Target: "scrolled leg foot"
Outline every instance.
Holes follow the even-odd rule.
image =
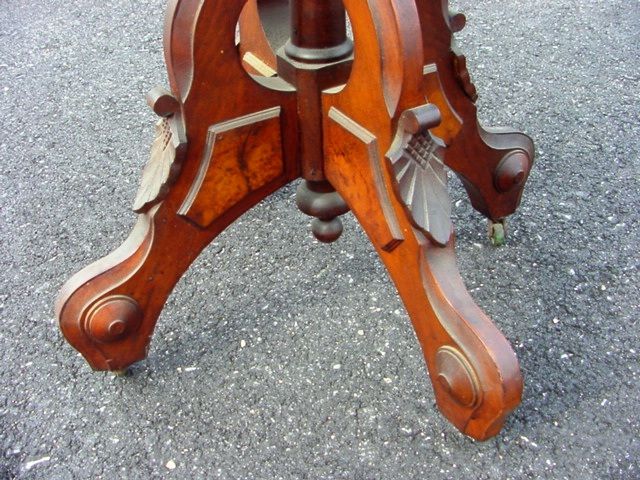
[[[163,242],[166,232],[161,228],[157,230],[152,213],[140,216],[137,224],[129,238],[121,247],[108,256],[87,267],[75,275],[63,286],[56,303],[56,311],[62,332],[73,347],[80,351],[94,369],[123,372],[132,364],[146,357],[150,339],[158,316],[171,289],[186,267],[166,265],[159,261],[154,252],[169,247]]]
[[[434,343],[432,338],[441,336],[433,332],[423,338],[418,334],[424,349],[438,405],[445,416],[466,434],[478,440],[490,438],[499,432],[508,414],[520,403],[523,383],[516,355],[508,342],[491,321],[471,299],[457,271],[453,243],[442,249],[423,244],[422,279],[428,305],[427,310],[431,310],[436,317],[427,320],[435,331],[441,328],[447,333]],[[420,331],[419,321],[412,317],[416,331]],[[402,297],[408,308],[413,299]]]

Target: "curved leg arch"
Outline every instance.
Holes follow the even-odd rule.
[[[498,221],[515,212],[519,205],[523,190],[534,160],[534,148],[532,140],[526,135],[509,129],[483,128],[478,122],[476,105],[477,93],[467,69],[466,58],[457,50],[453,34],[465,27],[465,15],[449,12],[448,0],[419,0],[417,4],[422,30],[422,41],[424,56],[424,76],[425,94],[429,102],[436,104],[442,113],[442,122],[433,132],[444,140],[448,148],[444,155],[444,163],[459,176],[475,209],[491,220]]]
[[[152,150],[134,206],[140,217],[129,239],[114,253],[86,268],[70,279],[61,291],[56,308],[62,331],[72,345],[82,353],[95,370],[121,370],[146,356],[151,336],[162,307],[177,281],[206,245],[238,217],[268,195],[297,177],[296,150],[296,100],[290,88],[268,88],[254,81],[242,68],[240,54],[235,44],[235,24],[245,1],[226,2],[178,0],[171,3],[167,18],[165,45],[172,93],[156,88],[148,96],[149,104],[160,117]],[[213,57],[210,52],[222,52]]]
[[[456,267],[452,235],[443,247],[438,245],[422,231],[415,227],[415,220],[392,192],[392,181],[381,162],[387,161],[376,150],[375,140],[371,139],[368,146],[361,139],[348,135],[336,124],[330,137],[338,140],[342,147],[327,159],[326,170],[328,179],[348,204],[374,245],[394,282],[409,314],[424,353],[439,408],[448,420],[467,435],[480,440],[486,439],[498,433],[507,415],[519,404],[522,390],[522,380],[516,356],[507,341],[490,320],[474,303],[463,284]]]
[[[355,52],[353,72],[345,88],[337,94],[324,96],[325,121],[324,125],[325,171],[328,180],[349,206],[374,245],[396,286],[410,317],[423,350],[439,408],[448,420],[467,435],[482,441],[498,433],[508,413],[520,403],[522,380],[516,356],[505,338],[473,301],[464,286],[456,267],[445,172],[443,162],[456,139],[456,116],[443,108],[425,104],[424,83],[415,79],[423,75],[423,51],[415,48],[410,39],[416,40],[414,30],[402,21],[410,12],[411,5],[393,0],[369,2],[371,17],[358,10],[365,8],[362,4],[344,0],[350,18],[354,18]],[[371,28],[370,18],[376,18],[375,24],[396,31],[396,36],[388,32],[385,44],[378,49],[359,50],[358,34]],[[364,85],[381,85],[384,96],[375,98]],[[367,112],[358,107],[364,104],[368,106]]]

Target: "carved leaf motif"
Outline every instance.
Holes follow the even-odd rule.
[[[140,213],[145,211],[149,208],[163,199],[167,192],[172,180],[172,175],[176,161],[177,154],[175,141],[169,118],[161,118],[156,125],[156,135],[151,148],[150,158],[143,171],[141,183],[133,207],[134,211]]]
[[[442,141],[427,131],[410,137],[400,152],[391,159],[400,198],[410,212],[415,226],[427,233],[432,240],[441,245],[447,245],[451,234],[452,226],[450,217],[451,213],[451,206],[447,188],[447,174],[442,161],[442,154],[444,147]]]
[[[441,0],[442,12],[446,23],[451,33],[451,47],[453,67],[456,79],[465,94],[472,102],[476,102],[478,97],[477,91],[469,73],[467,66],[466,57],[460,53],[455,40],[453,34],[462,31],[466,24],[466,18],[464,14],[450,10],[449,5],[449,0]]]

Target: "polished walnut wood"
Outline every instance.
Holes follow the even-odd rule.
[[[147,99],[159,118],[151,153],[133,209],[140,215],[132,234],[119,249],[73,276],[62,289],[56,307],[63,334],[96,370],[120,371],[146,356],[159,313],[176,282],[205,246],[237,218],[271,193],[302,176],[296,200],[300,210],[314,217],[311,230],[323,242],[335,241],[343,230],[339,216],[351,210],[364,229],[396,285],[420,341],[440,410],[459,430],[478,440],[497,435],[507,415],[521,402],[522,379],[515,354],[504,337],[470,297],[457,271],[445,166],[460,176],[475,208],[496,223],[516,210],[533,160],[533,143],[526,135],[508,130],[485,129],[476,121],[476,93],[464,57],[453,44],[453,33],[464,27],[464,16],[449,12],[447,0],[358,0],[292,1],[290,18],[269,17],[292,31],[288,42],[273,50],[255,0],[172,0],[168,8],[164,43],[170,90],[154,88]],[[283,11],[283,0],[266,0],[259,6],[263,12]],[[348,14],[353,30],[353,41],[347,34],[345,20]],[[236,45],[236,26],[239,22],[240,43]]]

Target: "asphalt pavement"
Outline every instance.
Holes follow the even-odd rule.
[[[534,137],[538,156],[519,211],[510,219],[508,244],[496,250],[487,242],[485,221],[472,210],[457,179],[450,182],[460,270],[471,293],[515,347],[525,379],[524,399],[499,436],[481,444],[460,435],[437,411],[422,356],[407,315],[371,245],[351,215],[345,215],[345,234],[328,247],[313,240],[308,219],[295,208],[295,183],[270,197],[217,238],[177,285],[160,318],[147,360],[135,365],[127,378],[94,372],[62,338],[52,308],[58,289],[72,273],[113,250],[128,234],[136,218],[130,209],[153,134],[154,117],[143,97],[154,84],[167,85],[162,54],[163,0],[94,2],[49,0],[0,2],[0,378],[0,479],[119,479],[194,478],[255,479],[640,479],[639,286],[640,212],[640,2],[616,0],[454,2],[468,16],[468,27],[457,36],[480,95],[480,117],[485,124],[514,126]]]

